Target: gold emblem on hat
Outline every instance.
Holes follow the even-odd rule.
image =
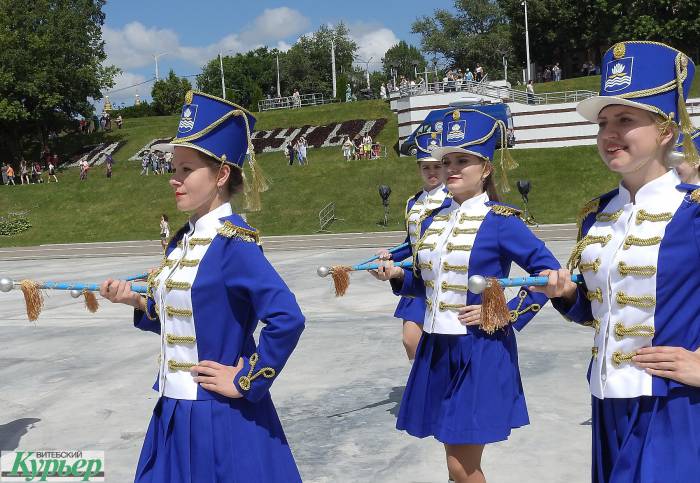
[[[617,59],[621,58],[625,55],[626,49],[625,44],[623,43],[617,43],[613,48],[613,54],[615,59]]]
[[[431,138],[434,139],[436,139],[437,135],[437,133],[433,132],[431,134]]]
[[[453,116],[453,120],[458,121],[460,119],[460,115],[459,111],[453,111],[452,118]]]
[[[187,104],[191,104],[193,101],[193,92],[194,91],[190,90],[186,93],[185,99],[185,103]]]

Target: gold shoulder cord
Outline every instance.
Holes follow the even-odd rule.
[[[252,242],[258,244],[260,243],[259,238],[259,232],[256,230],[251,230],[241,227],[235,225],[229,221],[226,221],[222,227],[218,230],[218,234],[227,238],[235,238],[247,242]]]
[[[491,209],[495,214],[503,216],[516,216],[522,219],[522,212],[518,209],[503,205],[491,205]]]
[[[579,212],[577,216],[577,223],[578,231],[577,240],[581,240],[583,236],[582,231],[582,224],[586,217],[598,211],[600,202],[600,198],[595,198],[584,205]]]

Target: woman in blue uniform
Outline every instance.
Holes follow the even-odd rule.
[[[396,294],[425,298],[426,308],[422,336],[400,408],[397,427],[419,438],[433,436],[445,445],[449,475],[457,482],[485,482],[480,461],[485,444],[507,439],[512,429],[529,423],[519,371],[515,333],[510,326],[490,334],[480,328],[481,296],[467,291],[469,274],[497,277],[507,277],[512,261],[531,273],[538,273],[546,268],[559,268],[558,262],[539,239],[534,236],[521,219],[519,210],[500,203],[494,181],[493,160],[497,138],[506,134],[504,125],[492,117],[475,110],[461,109],[447,114],[443,121],[442,147],[433,151],[434,158],[442,159],[447,188],[452,196],[422,222],[420,238],[416,246],[414,270],[403,270],[386,261],[376,274],[379,279],[390,279]],[[519,331],[541,308],[548,298],[524,288],[508,303],[511,326]]]
[[[380,259],[385,260],[402,261],[411,257],[420,236],[420,227],[423,220],[435,209],[441,206],[447,194],[443,181],[442,162],[432,157],[432,151],[438,147],[440,142],[440,131],[434,129],[430,132],[424,133],[416,137],[417,154],[417,162],[420,175],[423,181],[423,189],[407,200],[405,214],[407,235],[405,248],[391,254],[385,250],[380,255]],[[394,317],[401,319],[403,323],[402,331],[403,343],[409,362],[414,360],[417,346],[422,334],[422,326],[426,308],[423,298],[411,298],[402,296],[395,310]]]
[[[291,292],[261,252],[257,232],[232,211],[229,198],[244,187],[243,164],[255,119],[250,113],[232,103],[203,93],[188,93],[176,137],[172,142],[175,172],[170,181],[179,210],[193,213],[188,224],[178,231],[168,245],[162,266],[149,276],[149,292],[146,299],[131,291],[129,283],[109,279],[102,284],[101,295],[111,301],[135,306],[134,323],[137,328],[160,334],[161,352],[157,382],[154,387],[160,397],[155,407],[136,471],[136,482],[288,482],[301,480],[269,393],[270,384],[276,379],[296,345],[304,326],[304,318]],[[259,319],[264,323],[257,345],[253,336]],[[251,185],[263,185],[254,166]]]
[[[690,137],[693,129],[685,105],[695,69],[692,62],[683,52],[655,42],[631,41],[616,44],[604,54],[600,95],[581,102],[576,110],[585,118],[600,125],[597,137],[598,151],[607,168],[622,177],[618,188],[589,202],[580,215],[580,239],[569,262],[569,269],[578,268],[586,282],[581,286],[574,285],[567,270],[549,273],[550,285],[542,290],[553,299],[554,306],[571,320],[596,328],[588,377],[592,398],[592,481],[601,483],[700,482],[700,400],[699,377],[687,368],[698,367],[697,351],[700,341],[700,188],[683,183],[670,165],[679,129],[684,135],[684,150],[688,163],[697,167],[697,154]]]

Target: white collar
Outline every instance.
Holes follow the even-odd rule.
[[[427,196],[432,196],[436,194],[437,194],[443,190],[444,190],[444,184],[440,184],[440,185],[433,189],[429,191],[426,191],[424,188],[423,192],[427,194]]]
[[[193,224],[191,220],[189,222],[189,233],[207,231],[218,229],[221,224],[219,220],[224,217],[230,216],[233,212],[230,203],[226,202],[201,217]]]
[[[669,192],[675,192],[676,188],[681,182],[679,177],[675,170],[671,169],[661,176],[643,185],[637,192],[635,198],[635,204],[640,205],[657,202],[660,197],[668,196]],[[620,182],[619,189],[619,197],[624,204],[631,203],[631,196],[629,191]]]
[[[459,206],[459,211],[466,212],[475,208],[479,206],[483,206],[487,202],[489,201],[488,193],[484,192],[481,194],[466,200],[460,204],[453,198],[453,202]]]

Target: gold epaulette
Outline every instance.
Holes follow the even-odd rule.
[[[700,188],[693,190],[690,194],[690,199],[695,202],[698,203],[700,203]]]
[[[522,211],[516,208],[505,205],[492,205],[490,208],[495,214],[503,216],[517,216],[522,218]]]
[[[591,200],[584,205],[579,212],[576,220],[578,229],[578,233],[577,240],[580,240],[582,236],[582,225],[585,218],[591,214],[597,213],[599,206],[600,202],[600,198],[596,198]]]
[[[244,241],[259,244],[259,232],[256,230],[251,230],[241,227],[235,225],[229,221],[226,221],[222,227],[218,231],[219,235],[229,238],[235,238]]]

